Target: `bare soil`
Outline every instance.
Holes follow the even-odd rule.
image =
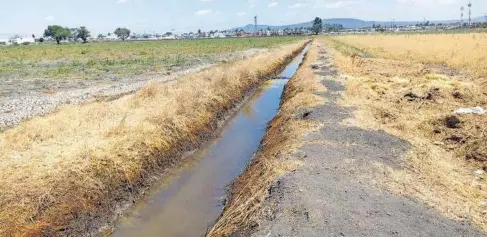
[[[267,49],[251,49],[244,51],[220,55],[193,62],[177,67],[172,67],[169,71],[160,73],[147,73],[135,76],[121,78],[116,76],[91,79],[71,79],[63,80],[59,79],[37,78],[32,79],[18,78],[2,79],[2,86],[0,89],[0,131],[4,130],[34,116],[43,116],[57,109],[61,106],[69,104],[80,104],[100,100],[112,99],[124,95],[130,94],[151,83],[158,83],[171,81],[191,73],[195,73],[218,63],[244,59],[263,52],[267,51]]]

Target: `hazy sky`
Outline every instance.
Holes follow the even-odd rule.
[[[341,17],[388,21],[393,19],[400,20],[422,20],[424,16],[429,20],[459,19],[461,5],[466,5],[468,0],[0,0],[0,38],[17,33],[23,34],[42,33],[48,24],[57,24],[70,27],[87,26],[94,34],[112,32],[115,28],[120,26],[127,27],[138,33],[164,32],[174,30],[175,32],[217,29],[225,29],[237,26],[242,26],[253,22],[253,15],[259,15],[259,24],[279,25],[309,21],[317,16],[325,18]],[[473,0],[473,16],[482,16],[487,14],[487,0]]]

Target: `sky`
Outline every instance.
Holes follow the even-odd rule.
[[[93,34],[113,32],[116,27],[126,27],[137,33],[164,33],[170,31],[177,33],[201,30],[205,31],[214,30],[222,30],[252,24],[254,15],[258,16],[259,24],[274,25],[282,25],[306,22],[317,16],[323,18],[356,18],[366,20],[382,21],[421,20],[445,20],[458,19],[460,15],[460,7],[467,4],[469,0],[0,0],[0,38],[10,35],[17,34],[23,35],[42,34],[47,25],[56,24],[72,28],[82,26],[86,26]],[[472,0],[474,17],[487,15],[487,0]]]

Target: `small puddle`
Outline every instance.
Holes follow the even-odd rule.
[[[243,171],[255,152],[256,152],[265,133],[268,122],[276,115],[280,102],[280,98],[288,79],[273,79],[266,82],[229,122],[224,127],[219,137],[212,142],[205,148],[200,150],[194,154],[192,159],[175,172],[172,179],[166,181],[159,190],[155,192],[145,201],[136,206],[130,216],[121,220],[117,230],[113,233],[112,237],[133,237],[137,236],[152,237],[194,237],[204,235],[208,228],[218,217],[221,213],[223,208],[222,201],[225,197],[226,191],[225,187]],[[309,46],[309,44],[283,71],[277,78],[291,78],[299,67]]]

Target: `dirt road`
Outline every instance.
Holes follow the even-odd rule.
[[[320,95],[328,99],[324,105],[311,109],[306,119],[317,121],[324,125],[321,129],[308,135],[306,139],[306,145],[302,146],[296,154],[295,159],[302,161],[302,166],[294,171],[283,176],[269,188],[269,196],[263,204],[259,224],[251,227],[253,236],[434,236],[486,236],[470,225],[445,218],[433,210],[420,203],[402,196],[396,196],[374,184],[377,172],[376,164],[384,164],[397,168],[401,167],[409,145],[405,141],[381,131],[370,131],[355,127],[344,125],[343,121],[352,116],[353,108],[342,107],[336,103],[345,89],[339,81],[337,73],[332,67],[326,47],[320,47],[318,64],[313,66],[315,73],[321,76],[322,82],[328,90]],[[246,236],[250,233],[237,233],[233,236]]]

